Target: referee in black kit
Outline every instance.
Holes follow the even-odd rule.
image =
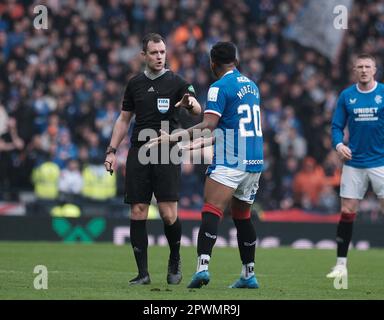
[[[121,112],[114,127],[110,144],[106,151],[105,168],[112,174],[116,161],[115,156],[116,150],[127,134],[130,122],[135,113],[136,117],[126,167],[126,183],[125,202],[131,204],[130,236],[138,271],[138,276],[129,282],[133,285],[149,284],[151,280],[148,272],[147,252],[148,242],[146,224],[149,206],[153,192],[157,200],[161,217],[164,224],[164,232],[169,244],[170,250],[167,279],[168,284],[179,284],[182,278],[180,255],[181,225],[177,215],[177,202],[179,198],[180,170],[180,165],[172,164],[142,164],[139,160],[139,149],[146,143],[138,139],[140,131],[146,129],[152,129],[158,132],[161,128],[161,121],[168,121],[170,130],[171,131],[179,127],[178,115],[180,107],[186,108],[191,115],[197,115],[201,113],[201,107],[196,99],[193,86],[176,74],[165,68],[166,48],[164,39],[158,34],[150,33],[143,38],[143,49],[142,53],[145,63],[145,71],[135,76],[129,80],[124,95]]]

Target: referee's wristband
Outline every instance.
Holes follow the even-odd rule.
[[[107,155],[111,153],[112,153],[116,154],[117,150],[118,149],[111,147],[113,146],[108,146],[106,151],[105,154]]]

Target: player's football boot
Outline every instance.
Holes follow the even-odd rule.
[[[147,285],[151,283],[151,281],[148,273],[147,275],[143,276],[138,275],[137,277],[129,281],[129,285]]]
[[[327,278],[329,278],[344,277],[348,275],[348,274],[346,266],[342,265],[335,265],[337,266],[333,267],[331,272],[326,275]]]
[[[255,289],[259,288],[259,285],[255,276],[253,276],[247,279],[241,277],[234,283],[230,286],[228,287],[231,288],[244,288]]]
[[[196,272],[193,276],[191,281],[187,288],[200,288],[204,285],[206,285],[209,283],[210,279],[210,275],[208,271],[203,271],[199,272]]]
[[[170,259],[168,262],[168,266],[167,283],[170,284],[175,285],[180,283],[182,279],[181,264],[181,260],[179,260],[175,261]]]

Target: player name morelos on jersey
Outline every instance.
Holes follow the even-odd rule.
[[[334,147],[343,142],[344,136],[343,131],[347,123],[349,131],[349,140],[348,145],[352,152],[352,160],[346,162],[346,165],[358,168],[368,168],[384,166],[384,84],[376,82],[374,88],[368,91],[361,91],[356,84],[346,89],[340,94],[335,112],[333,116],[332,127],[332,138]]]
[[[258,88],[255,83],[243,75],[236,69],[228,72],[217,81],[210,86],[205,113],[212,113],[220,117],[215,135],[215,150],[212,165],[209,167],[208,172],[213,170],[217,165],[221,165],[249,172],[261,172],[263,168],[263,141],[261,125],[260,102],[260,97]]]

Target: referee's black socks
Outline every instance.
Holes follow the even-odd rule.
[[[164,223],[164,231],[166,238],[167,238],[170,249],[170,260],[176,261],[180,260],[180,252],[181,230],[181,224],[179,218],[177,217],[176,221],[171,225],[166,225],[168,224]]]
[[[130,219],[130,233],[131,243],[133,250],[140,278],[148,275],[148,260],[147,256],[148,240],[146,225],[146,220],[134,220]]]

